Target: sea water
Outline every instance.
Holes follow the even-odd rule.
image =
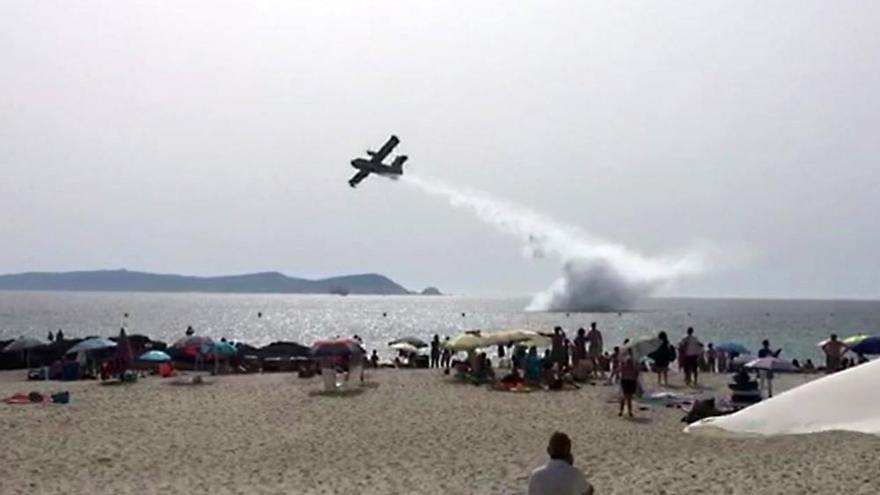
[[[68,337],[113,336],[123,324],[129,333],[139,333],[170,343],[183,336],[187,326],[193,326],[197,333],[260,345],[279,340],[291,340],[308,345],[318,339],[359,335],[369,350],[378,349],[381,356],[390,356],[387,342],[397,337],[413,335],[428,341],[433,335],[450,336],[469,329],[523,328],[548,331],[558,324],[571,334],[595,321],[604,334],[607,348],[625,340],[666,331],[674,342],[692,325],[703,342],[735,341],[757,351],[763,338],[769,339],[773,348],[783,348],[782,358],[820,358],[816,343],[835,333],[842,337],[858,333],[880,334],[880,301],[696,299],[651,298],[641,301],[637,310],[621,313],[553,313],[525,311],[529,298],[489,298],[454,296],[344,296],[261,294],[27,292],[0,292],[0,339],[12,339],[23,335],[44,336],[61,328]]]

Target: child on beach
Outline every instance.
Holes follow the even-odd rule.
[[[638,387],[638,383],[639,369],[633,357],[631,349],[627,349],[620,362],[620,384],[622,393],[620,403],[619,416],[623,416],[624,406],[627,408],[629,417],[633,417],[632,403],[632,399]]]

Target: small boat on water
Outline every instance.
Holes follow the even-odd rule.
[[[344,287],[333,287],[330,291],[331,294],[339,295],[342,296],[346,296],[350,293],[348,289]]]

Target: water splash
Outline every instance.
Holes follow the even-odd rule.
[[[576,227],[563,224],[545,215],[479,191],[456,187],[434,180],[427,180],[408,174],[401,181],[430,195],[446,199],[453,206],[471,211],[481,220],[503,232],[519,238],[524,244],[524,255],[533,258],[557,257],[562,263],[562,274],[550,287],[534,296],[527,309],[538,311],[616,311],[631,308],[640,299],[668,286],[682,277],[702,273],[704,265],[704,256],[697,249],[678,257],[649,257],[623,245],[604,240]]]

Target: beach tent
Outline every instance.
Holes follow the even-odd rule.
[[[800,434],[838,430],[852,431],[880,435],[880,403],[876,391],[880,378],[880,360],[853,367],[804,384],[730,415],[704,419],[687,427],[685,432],[729,437],[792,434]]]

